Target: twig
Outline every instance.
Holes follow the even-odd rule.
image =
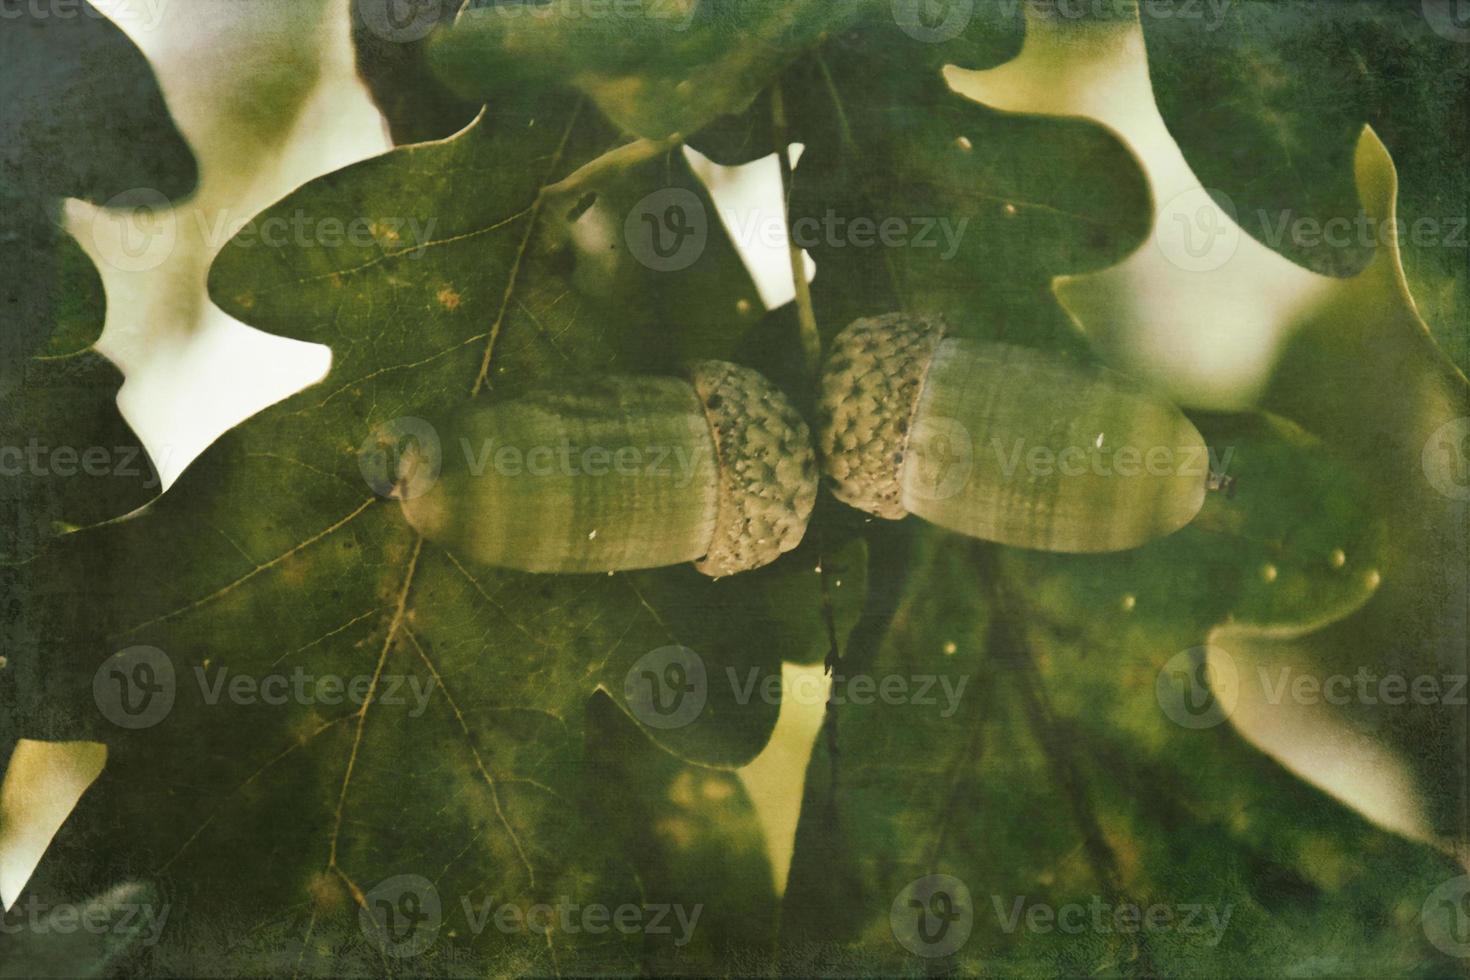
[[[1032,731],[1042,747],[1055,786],[1067,802],[1082,839],[1083,853],[1098,883],[1113,905],[1134,904],[1127,895],[1117,857],[1104,832],[1077,758],[1076,739],[1057,718],[1047,696],[1044,681],[1025,630],[1026,604],[1012,591],[996,558],[997,546],[976,542],[974,546],[975,564],[981,587],[989,592],[992,602],[991,654],[1009,665],[1002,675],[1012,681]],[[1155,975],[1146,935],[1134,937],[1133,959],[1141,975]]]
[[[806,278],[803,254],[791,234],[791,201],[793,177],[788,148],[787,123],[783,96],[779,81],[770,87],[773,135],[782,184],[783,213],[787,229],[788,250],[792,273],[800,335],[808,378],[815,379],[819,369],[821,356],[821,343],[813,307],[810,287]]]

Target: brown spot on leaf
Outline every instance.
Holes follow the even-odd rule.
[[[306,888],[310,904],[319,913],[328,913],[340,910],[346,904],[347,895],[340,881],[330,873],[323,871],[313,875],[308,882]]]

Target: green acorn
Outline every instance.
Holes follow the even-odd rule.
[[[481,564],[537,572],[570,573],[640,569],[694,561],[698,570],[714,578],[764,566],[798,545],[816,500],[816,468],[808,427],[781,393],[756,372],[727,362],[705,361],[693,365],[687,378],[614,376],[536,392],[511,401],[473,406],[445,428],[441,474],[425,492],[401,497],[405,516],[425,537]]]
[[[826,475],[838,499],[876,516],[896,520],[911,513],[952,531],[1013,546],[1061,552],[1105,552],[1132,548],[1188,525],[1204,503],[1209,458],[1201,435],[1176,407],[1127,378],[1105,369],[1068,363],[1029,348],[946,337],[942,319],[892,314],[853,322],[836,339],[822,375],[819,410],[819,446]]]

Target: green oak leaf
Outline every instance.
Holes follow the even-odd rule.
[[[722,226],[715,205],[677,148],[644,157],[644,144],[625,144],[547,193],[546,207],[550,215],[542,240],[574,289],[604,310],[616,311],[620,349],[636,353],[638,369],[672,371],[698,357],[729,359],[760,316],[764,306],[729,235]]]
[[[832,334],[855,318],[896,310],[944,314],[958,334],[1053,349],[1066,356],[1085,356],[1085,348],[1048,292],[1052,276],[1108,266],[1134,248],[1147,231],[1149,196],[1141,174],[1127,149],[1107,131],[1089,123],[1008,114],[985,109],[950,90],[941,71],[947,62],[982,68],[1014,58],[1020,39],[1018,21],[998,15],[973,20],[966,33],[944,45],[913,42],[894,23],[834,35],[814,58],[794,67],[782,84],[790,96],[790,138],[806,145],[795,171],[791,204],[793,236],[817,263],[812,289],[817,325]]]
[[[29,266],[13,265],[12,269],[28,268],[26,287],[16,303],[52,330],[48,339],[36,350],[18,360],[16,386],[0,396],[0,567],[24,563],[59,533],[129,513],[158,493],[159,485],[152,461],[117,409],[116,396],[123,379],[116,367],[94,349],[104,318],[105,301],[98,272],[74,239],[47,222],[45,231],[11,244],[29,256]],[[0,254],[11,250],[0,244]]]
[[[937,73],[947,64],[978,68],[1006,61],[1018,54],[1023,36],[1021,8],[1017,5],[958,3],[932,6],[919,0],[897,0],[854,5],[862,9],[846,24],[823,33],[809,53],[793,60],[779,79],[772,79],[772,87],[781,89],[785,102],[785,139],[801,142],[818,133],[830,139],[852,121],[844,118],[844,95],[889,108],[889,112],[868,117],[875,127],[849,133],[863,140],[886,141],[885,128],[896,118],[907,132],[922,124],[920,117],[906,118],[901,107],[944,102],[933,85]],[[763,97],[741,112],[725,112],[688,137],[689,144],[720,164],[735,166],[772,153],[779,137],[775,106]],[[833,69],[846,61],[853,70],[841,73],[839,93],[831,90],[840,82]],[[866,62],[866,70],[854,67],[853,62]]]
[[[158,490],[149,459],[122,419],[114,402],[122,374],[92,348],[102,331],[106,302],[96,268],[62,226],[61,198],[75,196],[100,205],[119,198],[135,206],[157,205],[192,190],[196,177],[195,161],[169,114],[151,68],[129,38],[90,4],[82,3],[68,17],[50,16],[38,7],[6,15],[7,29],[0,36],[0,60],[6,67],[0,102],[0,566],[23,561],[63,527],[84,525],[123,514],[141,505]],[[128,197],[146,187],[147,198]]]
[[[0,756],[8,757],[21,708],[18,676],[37,640],[20,608],[33,587],[25,564],[60,532],[126,514],[158,492],[150,460],[115,404],[122,374],[93,348],[103,328],[106,302],[98,272],[77,242],[62,227],[61,198],[78,197],[100,204],[141,185],[160,198],[188,193],[197,178],[194,158],[169,114],[151,68],[127,36],[89,4],[80,3],[64,18],[35,7],[8,12],[0,41],[0,172],[0,611]]]
[[[0,54],[6,66],[0,112],[1,178],[5,187],[45,196],[82,198],[101,205],[124,190],[146,186],[169,198],[189,193],[197,179],[195,161],[168,112],[152,69],[134,43],[93,5],[80,0],[66,16],[56,16],[42,7],[21,6],[6,13],[7,29],[0,37]]]
[[[449,137],[474,120],[483,100],[458,98],[434,74],[427,58],[428,36],[418,36],[437,22],[450,19],[454,8],[445,1],[436,12],[422,8],[411,11],[409,19],[388,19],[399,11],[390,0],[352,0],[352,35],[357,70],[386,121],[395,146]],[[395,23],[403,26],[394,31]]]
[[[1215,627],[1277,635],[1300,635],[1344,618],[1363,606],[1375,594],[1390,556],[1386,519],[1373,502],[1369,481],[1318,439],[1282,418],[1259,414],[1195,417],[1209,447],[1210,459],[1190,463],[1217,486],[1194,521],[1176,533],[1125,553],[1098,555],[1064,555],[1006,549],[998,560],[1051,626],[1103,649],[1148,648],[1172,652],[1202,643]]]
[[[764,834],[738,775],[682,763],[657,747],[605,697],[599,696],[589,705],[588,754],[593,771],[594,805],[605,817],[605,829],[634,861],[648,903],[669,907],[667,930],[645,935],[641,968],[648,975],[717,975],[741,964],[756,966],[768,962],[776,937],[778,902]]]
[[[1383,567],[1383,587],[1360,612],[1328,630],[1298,638],[1250,637],[1225,629],[1218,638],[1242,665],[1290,663],[1317,676],[1354,675],[1361,669],[1408,678],[1433,678],[1436,685],[1470,673],[1466,601],[1470,580],[1470,383],[1431,334],[1412,295],[1397,242],[1389,241],[1363,272],[1303,313],[1262,397],[1264,406],[1298,420],[1336,448],[1366,479],[1365,497],[1385,516],[1391,546]],[[1402,790],[1383,818],[1410,834],[1453,850],[1465,848],[1467,836],[1460,817],[1469,798],[1465,708],[1447,696],[1410,698],[1399,704],[1355,703],[1326,723],[1283,730],[1287,742],[1335,745],[1361,740],[1403,763],[1412,788]],[[1355,159],[1366,212],[1393,221],[1396,172],[1378,145],[1363,141]]]
[[[1224,5],[1204,17],[1142,17],[1154,87],[1163,118],[1204,185],[1232,202],[1240,225],[1261,242],[1304,265],[1326,274],[1345,275],[1362,271],[1384,231],[1359,208],[1352,163],[1361,125],[1370,124],[1391,150],[1400,174],[1401,245],[1408,279],[1426,321],[1436,330],[1436,338],[1462,369],[1470,360],[1463,324],[1467,309],[1467,179],[1462,157],[1470,138],[1470,48],[1445,30],[1452,5],[1435,6],[1415,0],[1356,0],[1328,4],[1289,0],[1252,0]]]
[[[1233,663],[1239,675],[1253,680],[1293,669],[1310,684],[1370,677],[1451,687],[1466,671],[1464,571],[1470,564],[1465,535],[1466,418],[1470,418],[1470,385],[1433,337],[1463,334],[1454,314],[1432,329],[1423,318],[1403,263],[1398,171],[1373,127],[1361,126],[1350,165],[1362,212],[1379,235],[1369,264],[1349,279],[1313,274],[1236,231],[1227,214],[1195,197],[1194,178],[1153,109],[1137,11],[1120,24],[1065,23],[1038,15],[1029,22],[1028,49],[1007,70],[969,79],[965,90],[993,104],[1102,119],[1127,135],[1156,186],[1162,204],[1154,241],[1111,270],[1058,280],[1055,291],[1105,356],[1190,404],[1264,409],[1301,424],[1352,469],[1364,486],[1362,501],[1384,520],[1388,539],[1377,592],[1358,613],[1303,637],[1296,628],[1274,636],[1225,624],[1213,631],[1211,662]],[[1465,712],[1431,694],[1391,705],[1373,691],[1330,702],[1268,696],[1265,683],[1243,684],[1232,722],[1248,738],[1303,778],[1346,801],[1385,826],[1453,852],[1465,853]],[[1101,62],[1126,86],[1127,97],[1088,86]],[[1423,14],[1442,29],[1446,8],[1424,5]],[[1216,253],[1190,253],[1201,230]],[[1068,57],[1080,44],[1098,55],[1092,63]],[[1349,36],[1362,26],[1350,4],[1344,26]],[[1453,123],[1433,135],[1460,146]]]
[[[23,901],[7,915],[6,935],[8,940],[4,958],[0,960],[0,977],[8,979],[48,977],[104,978],[135,970],[140,949],[147,947],[167,925],[168,911],[157,890],[137,882],[123,882],[83,902],[58,907]]]
[[[636,0],[632,3],[516,2],[467,3],[460,9],[450,30],[440,32],[431,42],[431,54],[442,78],[458,92],[487,98],[513,84],[567,83],[588,94],[608,117],[629,132],[653,139],[677,139],[697,131],[720,116],[743,111],[786,65],[828,31],[840,28],[872,9],[888,7],[873,0],[834,4],[800,0],[753,0],[734,4],[725,0]]]
[[[779,705],[765,694],[784,656],[818,657],[850,625],[810,555],[718,582],[683,567],[616,575],[536,576],[478,567],[416,536],[366,460],[394,420],[439,420],[470,399],[512,397],[526,386],[597,372],[663,370],[681,358],[733,350],[745,326],[737,298],[749,285],[715,235],[689,270],[664,272],[667,294],[656,301],[599,304],[577,288],[576,225],[589,211],[563,204],[626,191],[622,156],[602,157],[617,140],[584,105],[556,96],[489,108],[475,124],[448,140],[407,146],[313,181],[263,214],[259,221],[341,222],[359,230],[328,247],[308,236],[279,250],[245,237],[224,248],[211,272],[211,294],[226,311],[271,332],[332,346],[333,366],[324,381],[250,419],[210,448],[163,497],[129,520],[74,536],[35,568],[26,614],[39,641],[28,722],[50,738],[78,731],[62,707],[82,698],[81,729],[112,747],[99,790],[110,800],[103,836],[140,878],[162,881],[179,904],[179,924],[154,953],[154,969],[215,969],[205,949],[262,971],[338,972],[386,962],[411,972],[451,971],[464,962],[506,972],[581,972],[636,964],[637,938],[557,928],[504,935],[477,915],[487,902],[527,907],[561,900],[617,906],[638,895],[627,855],[607,846],[588,798],[584,716],[588,698],[601,689],[673,759],[724,768],[750,760],[768,739]],[[706,665],[702,708],[682,727],[664,727],[642,707],[646,658],[671,645],[690,649]],[[420,910],[437,898],[443,920],[398,964],[389,910]],[[152,688],[171,673],[172,704],[140,725]],[[661,301],[687,295],[683,335],[669,329]],[[672,163],[652,165],[648,194],[667,188]],[[261,857],[240,875],[241,855]]]
[[[1137,648],[1107,651],[1061,638],[1034,620],[1030,596],[1012,589],[988,547],[916,527],[906,587],[895,608],[860,627],[812,761],[781,930],[789,972],[921,976],[936,969],[970,975],[1261,975],[1285,972],[1439,975],[1450,968],[1420,927],[1420,908],[1436,886],[1457,874],[1449,859],[1377,829],[1280,768],[1215,718],[1190,728],[1168,656]],[[883,700],[870,692],[887,678],[902,678],[914,698]],[[919,698],[915,679],[928,679],[931,697]]]

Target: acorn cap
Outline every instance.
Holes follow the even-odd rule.
[[[798,545],[804,535],[817,493],[816,464],[808,426],[780,391],[756,371],[723,361],[703,361],[690,366],[690,380],[703,405],[713,438],[718,465],[718,505],[714,533],[707,555],[694,565],[702,574],[718,577],[764,566]]]
[[[819,404],[819,444],[834,496],[851,506],[893,521],[906,516],[900,475],[914,413],[935,351],[947,328],[942,318],[896,313],[854,321],[836,337],[823,372]]]

